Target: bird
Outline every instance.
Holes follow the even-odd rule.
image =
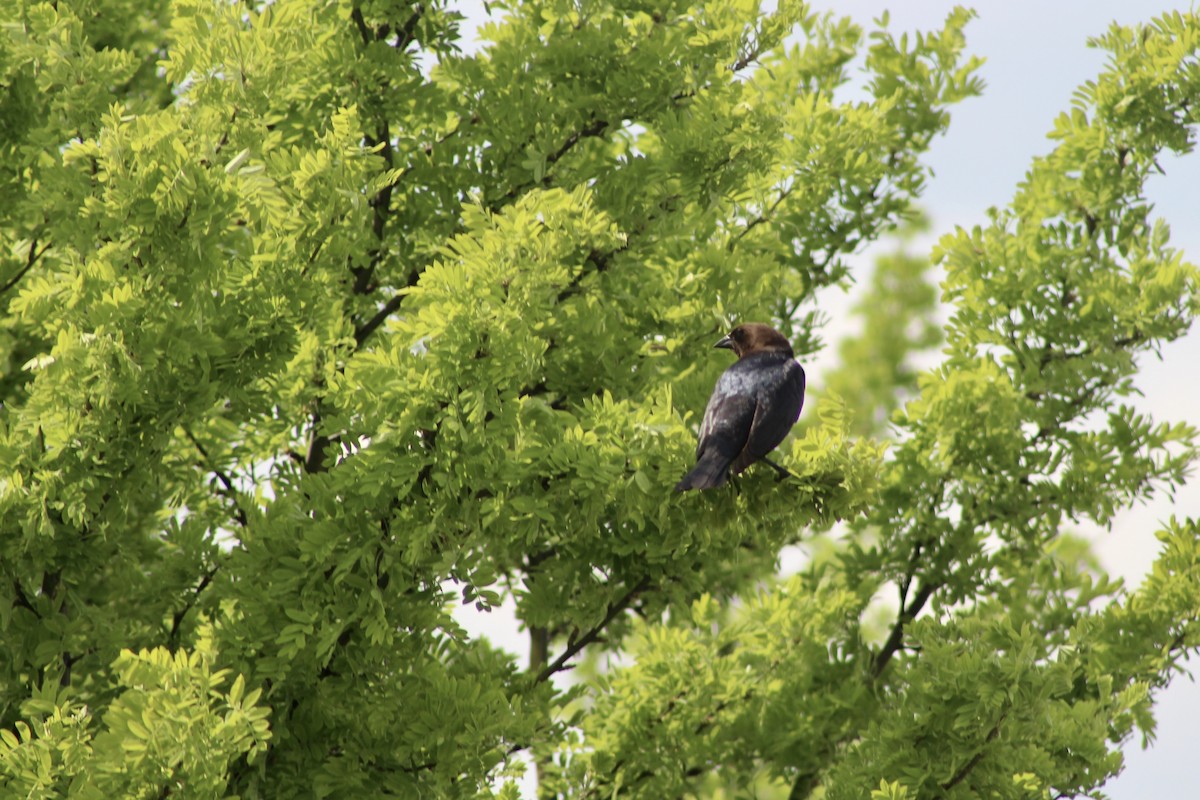
[[[805,370],[796,360],[788,339],[776,329],[763,323],[743,323],[719,340],[713,347],[732,350],[738,358],[719,378],[708,402],[700,429],[695,465],[674,488],[676,492],[720,487],[726,483],[731,473],[737,475],[775,449],[787,435],[798,418],[802,408],[806,383]]]

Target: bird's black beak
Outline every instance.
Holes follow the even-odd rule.
[[[714,344],[714,348],[729,349],[733,350],[733,343],[731,338],[727,335]]]

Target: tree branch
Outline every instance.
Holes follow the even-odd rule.
[[[604,273],[610,265],[612,257],[626,249],[628,243],[616,249],[605,253],[593,251],[585,261],[584,266],[590,263],[595,267],[591,270],[582,269],[574,276],[568,285],[561,290],[556,298],[556,302],[561,303],[579,290],[583,280],[587,275]]]
[[[33,605],[25,593],[20,581],[18,578],[13,578],[12,583],[14,594],[14,598],[13,605],[22,607],[31,612],[36,618],[41,619],[41,615]]]
[[[50,248],[49,242],[39,250],[37,249],[38,239],[36,235],[31,241],[26,264],[8,281],[0,288],[0,296],[6,293],[14,287],[33,267],[41,257]]]
[[[389,181],[369,201],[372,212],[371,228],[375,243],[366,266],[349,265],[353,280],[351,294],[357,296],[368,295],[376,289],[375,274],[386,253],[387,226],[391,219],[394,184]],[[301,464],[308,474],[325,471],[325,449],[334,440],[321,432],[321,398],[319,395],[309,419],[308,450]],[[364,140],[369,147],[377,147],[388,169],[394,167],[395,159],[389,122],[381,113],[376,120],[374,135],[367,135]],[[359,349],[367,338],[397,309],[402,301],[402,294],[392,296],[369,320],[355,328],[355,352]],[[390,26],[385,25],[373,31],[367,24],[360,5],[355,3],[350,16],[365,47],[390,35]],[[416,28],[426,9],[425,3],[418,3],[400,31],[397,47],[404,50],[414,41]],[[421,271],[415,268],[409,277],[409,285],[414,284]]]
[[[997,721],[986,737],[978,752],[970,759],[947,781],[939,785],[944,791],[948,791],[963,781],[982,760],[986,752],[986,745],[991,743],[998,736],[1002,724],[1006,716],[1005,712]]]
[[[413,12],[398,32],[398,37],[394,46],[397,50],[404,51],[416,40],[416,28],[426,9],[424,3],[419,3],[415,5]]]
[[[361,6],[357,4],[352,8],[351,18],[364,44],[368,45],[376,41],[383,41],[393,34],[391,24],[386,23],[373,30],[367,24],[363,15]],[[413,8],[413,12],[408,19],[397,32],[397,41],[392,45],[396,50],[405,51],[416,39],[416,27],[426,10],[425,3],[418,3]]]
[[[580,129],[570,134],[556,150],[546,155],[546,166],[549,167],[555,164],[583,139],[596,137],[601,135],[609,128],[609,123],[605,120],[593,117],[589,122]],[[513,201],[525,191],[537,185],[534,181],[514,186],[503,196],[502,200]],[[539,182],[543,185],[549,185],[551,177],[548,170]],[[496,210],[505,203],[501,203],[491,209]]]
[[[354,335],[357,347],[361,347],[365,340],[386,321],[387,317],[398,310],[403,300],[403,295],[396,294],[386,302],[374,316],[356,329]]]
[[[172,650],[177,646],[179,629],[184,618],[196,605],[202,592],[210,585],[220,565],[215,565],[205,573],[200,581],[193,589],[184,606],[173,614],[172,626],[168,636],[168,641]]]
[[[371,249],[369,265],[362,267],[351,267],[354,276],[353,293],[357,295],[368,294],[372,289],[372,281],[376,269],[383,259],[385,252],[386,229],[391,216],[391,201],[394,185],[390,180],[368,201],[373,213],[372,224],[372,232],[375,238],[375,247]],[[390,126],[386,120],[379,120],[374,137],[367,136],[366,143],[369,147],[379,147],[380,154],[389,170],[394,166],[395,158],[391,143]]]
[[[764,212],[748,222],[728,243],[727,248],[731,252],[736,244],[752,231],[757,226],[770,220],[775,212],[785,199],[789,197],[793,189],[794,183],[792,187],[781,189],[778,197]]]
[[[567,663],[588,645],[594,643],[609,624],[620,614],[628,608],[637,595],[649,587],[651,578],[646,576],[614,603],[610,605],[603,620],[581,635],[571,637],[563,653],[539,672],[535,682],[543,682],[567,667]]]
[[[882,673],[894,655],[899,649],[902,643],[905,626],[913,620],[922,609],[937,588],[936,584],[930,583],[921,586],[908,607],[901,610],[885,644],[873,660],[871,670],[872,679],[878,678]]]
[[[582,139],[595,137],[601,135],[608,127],[608,122],[598,118],[594,118],[581,129],[572,134],[555,152],[547,155],[547,165],[552,165],[559,160]]]
[[[240,526],[244,528],[248,527],[248,518],[240,503],[239,494],[230,476],[222,470],[214,466],[207,450],[192,433],[188,427],[182,426],[183,432],[199,453],[204,461],[200,466],[213,473],[223,487],[219,493],[234,504],[234,515]]]
[[[325,468],[325,449],[330,442],[330,438],[319,432],[322,419],[318,399],[318,407],[312,412],[306,451],[303,462],[304,472],[311,474],[323,472]]]
[[[369,44],[375,40],[375,36],[371,30],[367,25],[363,16],[361,6],[355,3],[350,16],[356,27],[364,44]]]

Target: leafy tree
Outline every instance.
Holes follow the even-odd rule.
[[[986,227],[946,235],[933,257],[946,271],[945,359],[892,416],[894,443],[852,427],[853,408],[824,398],[780,455],[794,479],[752,469],[735,490],[676,496],[669,490],[689,462],[695,420],[722,362],[707,347],[732,318],[775,320],[804,355],[820,347],[815,311],[823,292],[848,280],[846,256],[901,222],[925,183],[921,154],[949,122],[948,107],[981,89],[956,10],[941,30],[900,39],[785,0],[763,15],[754,3],[500,3],[480,54],[461,55],[457,14],[429,0],[246,3],[17,0],[4,6],[0,55],[0,297],[0,554],[0,794],[16,797],[513,797],[526,753],[540,764],[542,792],[575,797],[729,796],[745,789],[796,797],[1065,797],[1092,792],[1120,768],[1119,743],[1152,727],[1152,697],[1200,641],[1200,550],[1194,521],[1171,522],[1152,576],[1131,594],[1094,569],[1063,529],[1180,483],[1195,454],[1193,428],[1152,422],[1127,407],[1139,357],[1185,332],[1196,309],[1196,270],[1171,249],[1142,192],[1160,151],[1189,151],[1197,122],[1199,17],[1180,13],[1102,36],[1111,64],[1054,126],[1055,147]],[[507,591],[534,637],[529,669],[455,622],[462,602],[491,609]],[[792,579],[772,580],[778,550],[846,520],[845,542]],[[588,652],[623,650],[630,661],[571,689],[554,682]],[[869,99],[848,103],[837,93],[859,55],[869,76]],[[862,412],[895,403],[875,379],[852,397]],[[872,624],[879,601],[899,594],[898,612],[881,632]]]

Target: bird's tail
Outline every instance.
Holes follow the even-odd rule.
[[[729,459],[708,457],[701,459],[692,470],[685,475],[675,488],[675,492],[682,492],[694,489],[708,489],[722,486],[727,482],[729,466]]]

